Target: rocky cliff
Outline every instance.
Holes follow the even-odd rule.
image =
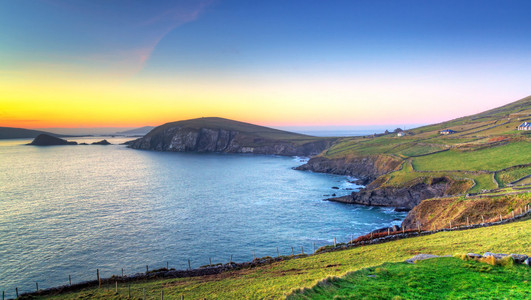
[[[193,126],[188,125],[188,123],[177,122],[172,125],[167,124],[153,130],[145,136],[129,143],[129,147],[136,149],[182,152],[214,152],[268,154],[295,156],[309,156],[318,154],[331,145],[332,139],[315,138],[271,129],[267,131],[262,127],[245,123],[237,124],[240,128],[229,122],[225,128],[218,125],[214,126],[208,122]],[[261,130],[253,130],[253,126]]]
[[[373,155],[371,156],[363,156],[347,158],[340,158],[336,159],[319,156],[312,158],[305,164],[297,168],[297,170],[307,170],[322,173],[328,173],[353,176],[361,180],[361,184],[368,184],[380,176],[395,170],[399,167],[403,160],[392,156],[384,155]]]
[[[342,197],[328,199],[328,200],[338,202],[354,204],[359,204],[373,206],[381,206],[398,207],[407,209],[411,209],[420,203],[422,200],[446,195],[448,191],[453,189],[452,185],[455,181],[447,177],[433,178],[430,182],[419,182],[407,187],[379,187],[372,189],[363,189],[358,192],[354,192],[350,195]]]

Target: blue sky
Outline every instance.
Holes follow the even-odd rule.
[[[111,114],[128,102],[115,96],[136,97],[129,105],[138,109],[115,123],[107,122],[100,126],[145,125],[212,114],[270,125],[303,126],[393,124],[431,123],[478,112],[517,100],[530,94],[531,68],[531,1],[188,1],[104,1],[22,0],[0,2],[0,84],[5,86],[3,101],[19,102],[26,106],[31,104],[30,94],[7,100],[5,94],[17,94],[8,84],[23,89],[39,89],[41,85],[71,85],[70,90],[61,92],[62,101],[75,98],[71,94],[87,92],[80,86],[103,87],[101,108]],[[104,116],[96,116],[93,122],[88,119],[80,123],[46,121],[41,126],[97,126]],[[172,111],[159,118],[138,118],[145,108],[143,103],[158,104],[162,111],[149,111],[154,114]],[[49,91],[42,91],[42,109],[57,105]],[[23,108],[19,113],[3,112],[11,119],[22,119]],[[86,110],[81,99],[77,110],[94,115],[97,110]],[[445,109],[432,110],[442,102],[449,104]]]

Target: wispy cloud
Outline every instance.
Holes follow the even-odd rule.
[[[155,2],[149,7],[149,11],[129,11],[121,9],[130,7],[131,2],[127,1],[122,3],[118,2],[97,1],[87,2],[74,2],[59,0],[40,0],[54,9],[77,14],[82,14],[84,18],[93,21],[92,34],[88,35],[94,39],[85,41],[89,46],[102,45],[98,47],[91,47],[92,51],[88,53],[75,53],[63,54],[58,57],[48,57],[47,62],[30,62],[35,65],[42,63],[47,65],[55,63],[57,68],[66,72],[84,67],[88,67],[91,71],[106,74],[120,75],[127,78],[138,74],[146,65],[158,45],[167,35],[180,26],[198,19],[203,11],[212,4],[212,0],[195,1],[190,3],[186,3],[181,1],[168,4],[161,2]],[[107,24],[106,26],[98,24]]]

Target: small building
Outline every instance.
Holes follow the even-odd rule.
[[[524,122],[518,126],[518,130],[523,131],[530,131],[531,129],[531,123],[527,122]]]
[[[402,132],[398,132],[397,135],[399,137],[405,136],[406,135],[404,131],[400,131]]]
[[[439,132],[442,135],[447,135],[456,133],[456,131],[450,129],[446,129]]]

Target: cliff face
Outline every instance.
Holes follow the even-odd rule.
[[[332,141],[323,139],[305,142],[294,142],[287,140],[281,140],[264,138],[235,130],[202,128],[197,129],[184,127],[171,127],[153,134],[149,134],[130,143],[129,147],[137,149],[164,151],[185,152],[191,151],[196,152],[248,153],[263,154],[286,155],[290,156],[299,155],[308,156],[317,154],[329,147]]]
[[[321,156],[312,158],[304,165],[297,168],[297,170],[307,170],[322,173],[328,173],[353,176],[361,180],[364,185],[374,180],[380,176],[395,170],[403,162],[399,159],[391,156],[383,155],[376,155],[374,156],[364,156],[349,158],[332,159]]]
[[[447,191],[450,190],[453,182],[450,178],[442,177],[433,180],[429,183],[421,182],[408,187],[397,188],[389,187],[384,187],[372,189],[363,189],[358,192],[353,192],[352,195],[336,198],[328,199],[331,201],[354,204],[359,204],[373,206],[379,206],[400,207],[408,209],[411,209],[420,203],[422,200],[446,195]]]

